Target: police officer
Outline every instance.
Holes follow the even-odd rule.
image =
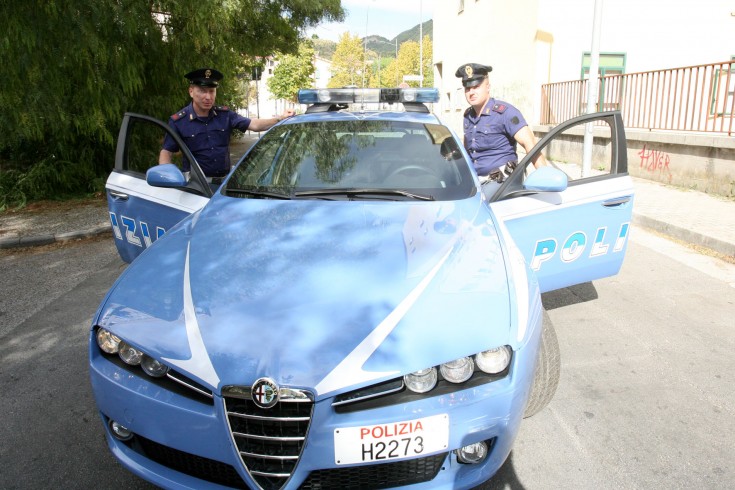
[[[212,68],[202,68],[189,72],[185,76],[189,81],[189,94],[192,100],[190,104],[170,117],[169,124],[181,137],[193,154],[210,183],[219,184],[230,171],[229,142],[232,129],[244,131],[249,130],[258,132],[267,130],[280,121],[295,114],[292,110],[287,110],[279,117],[267,119],[251,119],[240,115],[225,106],[214,106],[216,92],[219,82],[223,77],[222,73]],[[167,133],[159,155],[159,164],[171,163],[172,155],[180,150],[175,141]],[[188,162],[184,162],[184,172],[190,171]]]
[[[464,112],[464,146],[470,155],[481,182],[494,181],[501,184],[516,166],[518,160],[516,149],[518,143],[529,153],[537,141],[519,110],[510,104],[490,97],[490,86],[488,76],[493,67],[475,63],[466,63],[457,69],[455,76],[461,79],[467,101],[471,106]],[[534,161],[534,166],[547,165],[543,155],[539,154]]]

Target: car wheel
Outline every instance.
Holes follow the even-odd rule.
[[[543,409],[552,399],[557,389],[560,377],[560,366],[561,362],[559,345],[554,327],[547,312],[544,310],[541,342],[538,362],[536,368],[534,379],[532,384],[528,403],[524,414],[524,418],[531,417]]]

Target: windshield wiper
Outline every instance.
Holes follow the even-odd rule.
[[[374,188],[344,188],[342,189],[324,189],[304,191],[295,192],[292,197],[316,197],[339,196],[345,196],[349,197],[374,195],[379,196],[399,196],[408,197],[412,199],[430,201],[436,200],[433,196],[417,194],[403,190],[396,189]]]
[[[264,197],[271,198],[288,200],[292,198],[291,195],[280,192],[271,191],[263,189],[253,189],[231,188],[226,189],[226,193],[230,194],[239,195],[249,195],[257,197]]]

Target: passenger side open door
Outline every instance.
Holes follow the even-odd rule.
[[[632,181],[627,172],[627,147],[621,113],[613,111],[580,116],[560,124],[548,133],[520,163],[511,175],[491,196],[489,205],[500,222],[498,226],[505,227],[530,267],[537,275],[541,291],[545,292],[613,275],[619,271],[626,252],[632,214],[634,191]],[[587,175],[581,175],[584,151],[583,138],[587,123],[593,125],[592,165]],[[545,168],[534,177],[533,159],[542,151],[552,168]]]

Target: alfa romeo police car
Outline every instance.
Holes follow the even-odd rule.
[[[459,138],[426,107],[439,99],[436,89],[301,90],[299,97],[308,110],[273,127],[245,154],[221,186],[213,190],[183,142],[162,121],[126,113],[121,128],[115,167],[107,183],[110,218],[121,257],[131,263],[106,296],[92,322],[89,348],[91,383],[110,449],[128,470],[164,488],[361,489],[410,486],[414,488],[471,488],[489,479],[506,460],[523,418],[542,409],[552,398],[559,379],[559,350],[552,324],[545,320],[539,293],[616,274],[625,256],[633,198],[620,113],[612,112],[581,116],[559,126],[522,160],[510,178],[492,192],[484,192]],[[582,128],[586,122],[608,127],[607,161],[596,175],[580,178],[552,166],[533,170],[532,157],[559,142],[556,135]],[[177,164],[154,165],[164,131],[176,140],[192,167],[187,180]],[[390,103],[391,110],[371,111],[366,102]]]

